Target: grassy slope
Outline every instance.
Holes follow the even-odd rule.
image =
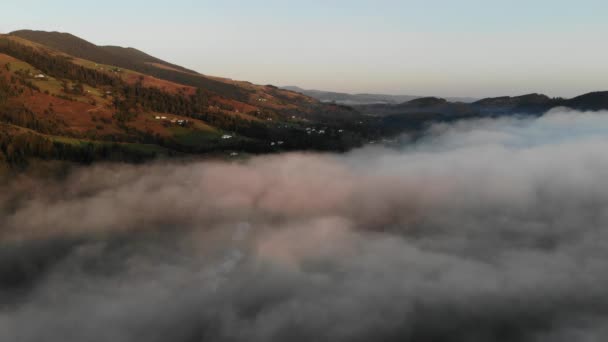
[[[75,134],[80,134],[91,131],[95,131],[101,135],[119,135],[122,130],[114,124],[103,123],[112,120],[111,97],[104,98],[105,89],[98,89],[85,85],[85,92],[84,96],[68,95],[73,101],[63,99],[56,97],[64,95],[62,81],[66,82],[70,87],[75,83],[70,80],[62,80],[47,75],[42,79],[38,79],[33,76],[43,73],[41,71],[29,64],[4,54],[0,54],[0,67],[8,66],[8,71],[11,75],[21,72],[32,76],[28,79],[43,92],[26,92],[18,98],[10,100],[15,103],[21,103],[34,112],[43,116],[42,112],[52,106],[55,112],[54,117],[59,121],[66,123],[66,130]],[[142,132],[150,131],[164,137],[173,137],[179,142],[184,135],[195,136],[219,136],[222,131],[202,121],[178,115],[151,112],[139,115],[133,122],[130,122],[126,125]],[[180,128],[178,135],[172,125],[168,126],[161,121],[155,119],[156,116],[165,116],[170,120],[188,120],[192,123],[190,128]],[[153,83],[154,86],[161,86],[174,89],[181,86],[165,81]],[[77,63],[86,67],[96,68],[95,63],[79,59]],[[126,70],[122,70],[126,74],[139,74]],[[113,66],[105,66],[109,71]],[[187,146],[191,146],[192,142],[188,141]],[[200,140],[201,143],[209,142]]]
[[[119,66],[132,69],[137,68],[138,64],[152,63],[156,63],[185,72],[194,73],[193,71],[187,69],[161,60],[133,48],[125,48],[114,46],[97,46],[87,41],[68,33],[38,31],[26,30],[11,32],[11,35],[23,38],[33,42],[36,42],[44,45],[80,58],[91,60],[100,63]]]
[[[111,65],[131,70],[160,79],[187,86],[203,88],[219,95],[227,100],[245,103],[263,109],[279,110],[296,109],[302,110],[312,105],[321,105],[318,101],[310,97],[297,93],[285,90],[252,84],[248,82],[236,81],[224,78],[203,75],[177,65],[166,62],[135,49],[111,46],[107,47],[97,46],[87,41],[67,33],[36,31],[23,30],[10,33],[14,37],[18,37],[47,46],[67,54],[101,64]],[[267,101],[261,102],[261,97]]]

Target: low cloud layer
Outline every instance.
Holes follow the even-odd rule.
[[[197,163],[130,166],[103,165],[76,171],[63,181],[19,179],[0,189],[0,341],[12,341],[324,341],[606,341],[608,329],[608,183],[608,113],[582,113],[560,109],[536,119],[512,118],[470,121],[433,127],[424,139],[399,151],[370,147],[344,155],[290,154],[255,158],[243,163]]]

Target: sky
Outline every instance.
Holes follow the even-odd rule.
[[[6,33],[18,29],[33,29],[69,32],[96,44],[134,47],[160,58],[198,71],[205,74],[280,86],[295,85],[306,88],[349,92],[478,97],[521,94],[537,92],[555,96],[571,97],[585,92],[608,89],[608,45],[604,42],[608,34],[608,2],[604,0],[513,0],[507,1],[485,0],[401,0],[360,0],[258,1],[214,0],[132,1],[4,0],[0,32]]]

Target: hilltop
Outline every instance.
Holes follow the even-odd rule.
[[[147,66],[161,68],[178,71],[183,73],[198,74],[194,71],[164,61],[133,48],[126,48],[115,46],[98,46],[69,33],[39,31],[27,30],[20,30],[9,33],[10,35],[23,38],[30,41],[38,43],[73,56],[103,64],[113,65],[127,69],[139,71]]]

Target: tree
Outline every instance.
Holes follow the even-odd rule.
[[[81,82],[77,82],[72,88],[72,93],[76,95],[83,95],[85,91],[84,88],[83,84]]]

